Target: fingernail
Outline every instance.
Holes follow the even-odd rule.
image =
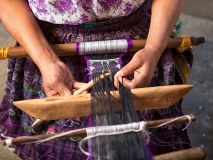
[[[71,93],[66,93],[65,96],[69,96],[70,94]]]
[[[121,83],[122,81],[122,77],[120,77],[118,78]]]
[[[123,72],[121,70],[117,72],[117,76],[122,76]]]

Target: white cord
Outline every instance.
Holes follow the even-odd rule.
[[[7,136],[5,136],[5,135],[1,133],[0,136],[4,138],[6,138],[5,143],[6,143],[5,148],[13,152],[15,151],[15,148],[10,147],[12,146],[12,139],[14,138]]]
[[[191,124],[192,120],[192,115],[185,115],[188,119],[189,122],[188,123],[184,129],[183,127],[183,130],[187,129],[190,124]]]
[[[12,139],[6,139],[5,142],[7,147],[13,146],[12,145]]]
[[[184,130],[191,124],[192,120],[192,115],[183,115],[185,116],[181,116],[173,119],[161,124],[154,127],[148,127],[151,128],[159,128],[165,126],[174,122],[180,119],[185,117],[188,118],[189,122],[185,128],[182,130]]]

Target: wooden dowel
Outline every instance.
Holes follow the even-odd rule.
[[[205,160],[206,156],[205,152],[200,148],[189,148],[191,149],[180,150],[182,151],[171,152],[169,153],[156,156],[154,156],[153,160]]]
[[[94,85],[95,83],[92,79],[91,81],[84,85],[79,89],[72,94],[74,95],[78,95],[84,92],[85,91],[91,89]],[[106,74],[101,74],[100,77],[100,79],[104,79],[104,78],[109,76],[111,74],[109,73],[104,73]]]
[[[68,56],[76,55],[76,43],[71,43],[67,44],[52,44],[51,46],[55,52],[58,56]],[[29,56],[23,47],[19,46],[21,47],[10,47],[8,53],[8,58],[20,58]],[[176,48],[180,46],[182,42],[183,37],[177,37],[169,39],[167,46],[167,48]],[[138,40],[132,40],[133,42],[133,48],[129,51],[135,51],[135,52],[143,48],[144,48],[145,44],[146,44],[146,40],[144,39],[140,39]],[[201,44],[205,42],[205,38],[203,37],[194,38],[196,37],[190,37],[191,43],[191,45],[197,45]]]
[[[31,126],[34,127],[39,124],[43,122],[44,121],[40,119],[36,119]]]
[[[58,135],[60,133],[56,133],[52,134],[43,135],[27,136],[28,137],[25,136],[12,139],[12,144],[20,144],[32,142],[39,140],[42,140],[48,138],[52,136]],[[154,127],[158,126],[158,125],[169,121],[175,118],[169,118],[171,119],[166,119],[150,121],[147,122],[147,127]],[[86,136],[86,128],[85,130],[77,131],[66,135],[59,138],[66,138],[80,136]],[[183,117],[179,119],[169,124],[175,124],[188,122],[188,119],[185,117]],[[191,116],[192,121],[195,121],[195,116]],[[7,142],[3,141],[3,144],[6,145],[6,143]]]
[[[73,95],[78,95],[82,93],[87,90],[91,89],[95,83],[92,79],[91,81],[82,86],[82,87],[74,92]],[[36,119],[34,123],[32,124],[32,128],[33,127],[43,122],[42,121],[41,119]],[[111,74],[109,73],[104,73],[106,74],[101,74],[100,77],[100,79],[104,79],[104,78],[109,76]]]

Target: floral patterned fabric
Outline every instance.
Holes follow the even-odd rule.
[[[80,24],[91,21],[95,21],[99,20],[116,18],[129,15],[131,13],[141,6],[145,0],[133,0],[135,1],[129,0],[28,0],[31,8],[33,12],[38,19],[58,24],[70,24],[75,25]]]

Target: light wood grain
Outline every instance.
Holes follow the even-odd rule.
[[[56,97],[49,98],[37,99],[18,101],[14,102],[14,105],[33,117],[38,118],[42,120],[53,120],[70,118],[79,117],[89,116],[91,113],[91,98],[90,94],[86,94],[82,95],[76,95]],[[145,110],[165,108],[171,106],[179,100],[190,91],[193,86],[191,85],[173,85],[169,86],[163,86],[143,88],[133,89],[131,90],[134,103],[136,110]],[[119,93],[116,91],[111,92],[112,98],[119,100]]]

